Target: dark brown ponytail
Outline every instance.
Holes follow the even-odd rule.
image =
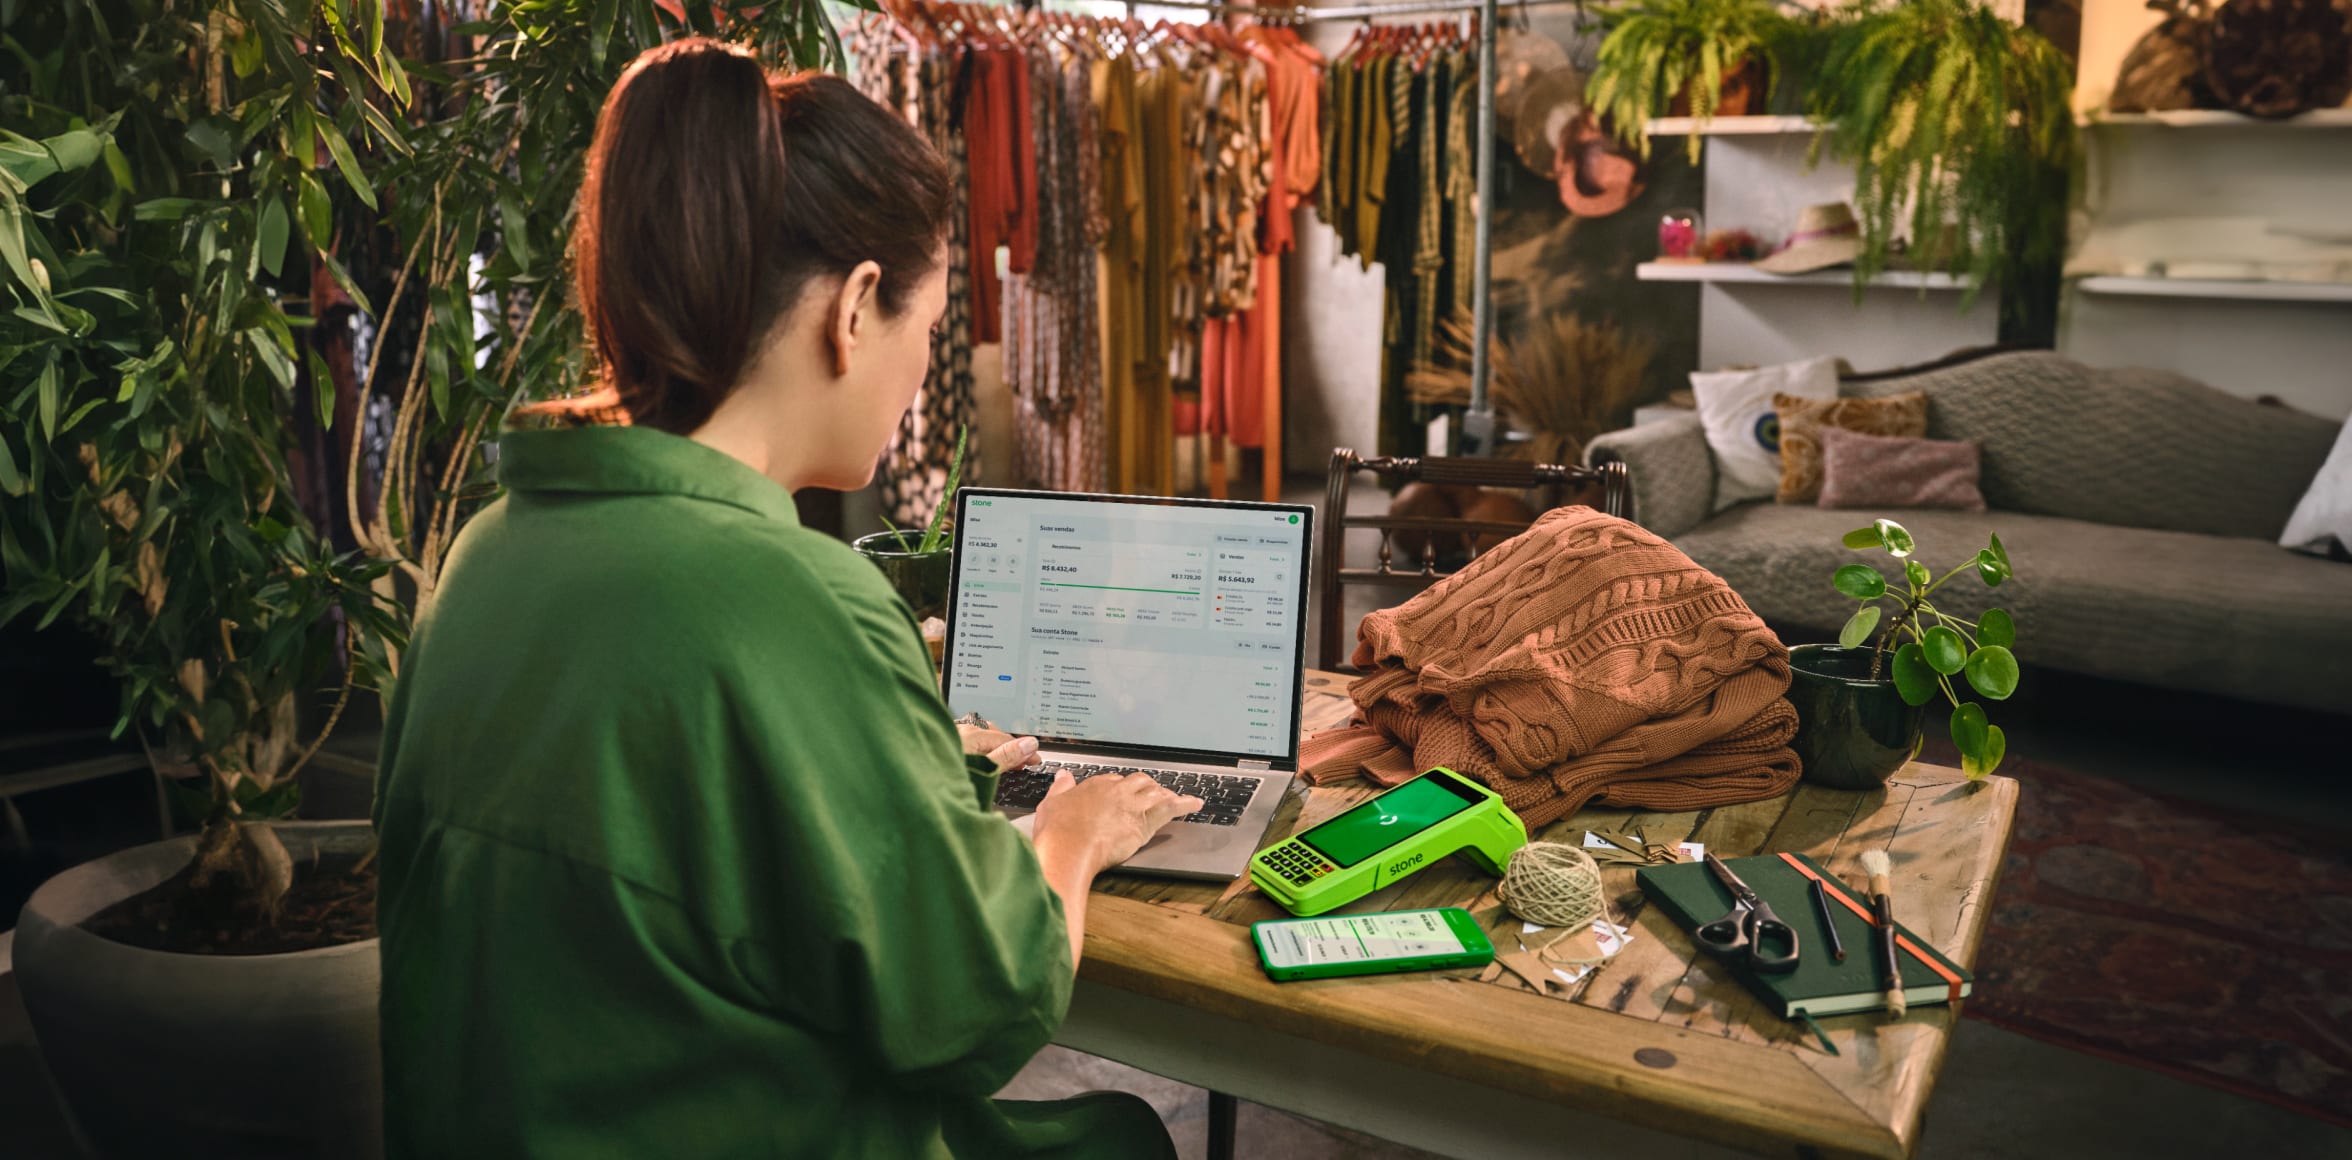
[[[603,390],[545,410],[582,412],[618,406],[628,421],[682,434],[701,426],[733,388],[775,326],[814,277],[847,275],[862,260],[880,264],[879,306],[893,317],[939,261],[953,196],[945,166],[921,136],[837,77],[828,74],[770,75],[743,49],[696,37],[649,49],[629,66],[606,99],[590,151],[572,243],[575,281]]]

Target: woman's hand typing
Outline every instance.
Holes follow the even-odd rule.
[[[1032,737],[1016,737],[998,730],[962,723],[957,724],[965,753],[986,756],[995,761],[1000,773],[1040,764],[1037,740]]]
[[[1171,820],[1198,811],[1204,803],[1197,797],[1180,795],[1162,786],[1145,774],[1101,774],[1078,785],[1067,770],[1059,772],[1037,808],[1033,834],[1042,859],[1050,846],[1075,856],[1090,876],[1127,860]]]

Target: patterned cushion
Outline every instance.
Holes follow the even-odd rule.
[[[1980,511],[1987,508],[1978,486],[1980,457],[1978,445],[1971,441],[1940,441],[1921,438],[1885,437],[1825,426],[1818,431],[1824,465],[1818,505],[1825,508],[1933,508]]]
[[[1878,398],[1807,399],[1777,393],[1772,401],[1780,419],[1781,473],[1776,497],[1779,503],[1813,503],[1820,495],[1823,478],[1822,446],[1817,433],[1826,426],[1873,435],[1916,438],[1926,435],[1928,402],[1925,392],[1917,390]]]

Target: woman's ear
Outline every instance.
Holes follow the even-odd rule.
[[[833,351],[834,374],[845,377],[849,372],[851,354],[860,339],[871,331],[874,321],[871,316],[878,307],[878,286],[882,271],[876,262],[866,261],[858,264],[843,280],[833,303],[828,333]]]

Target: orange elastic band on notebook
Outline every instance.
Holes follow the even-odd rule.
[[[1847,894],[1843,884],[1822,877],[1791,853],[1785,851],[1777,855],[1807,878],[1822,882],[1827,892],[1875,928],[1877,924],[1873,912]],[[1961,999],[1962,979],[1938,960],[1929,956],[1907,935],[1898,930],[1896,940],[1899,947],[1911,954],[1948,983],[1949,1001],[1956,1003]]]

